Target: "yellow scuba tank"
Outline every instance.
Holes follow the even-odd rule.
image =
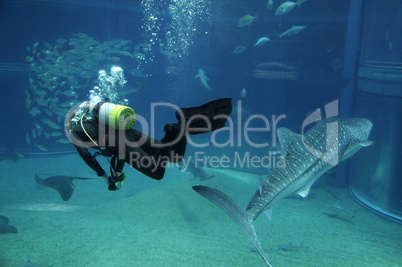
[[[114,104],[106,101],[102,101],[91,107],[88,108],[92,111],[92,115],[101,123],[108,125],[118,130],[127,130],[132,128],[135,122],[136,118],[134,110],[131,108],[126,106]]]

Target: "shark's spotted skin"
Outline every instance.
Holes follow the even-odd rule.
[[[269,267],[270,264],[263,251],[255,233],[252,223],[264,210],[269,211],[274,205],[278,201],[296,192],[303,197],[307,196],[310,188],[315,181],[321,176],[332,169],[340,162],[350,157],[354,154],[362,147],[368,146],[373,143],[367,140],[373,124],[368,120],[356,118],[344,119],[333,117],[319,122],[303,135],[299,135],[285,128],[278,129],[277,133],[282,149],[282,155],[285,159],[285,166],[281,168],[276,168],[265,178],[260,179],[260,184],[258,189],[245,211],[240,210],[234,202],[227,196],[223,193],[211,188],[202,186],[193,186],[194,190],[227,212],[232,219],[245,231]]]
[[[361,147],[370,145],[373,142],[367,140],[372,126],[371,121],[364,119],[345,119],[331,118],[326,120],[321,121],[305,134],[301,136],[285,128],[278,128],[278,136],[282,149],[282,154],[285,158],[286,167],[282,168],[276,168],[264,179],[260,179],[260,188],[250,202],[246,210],[253,215],[253,221],[264,210],[270,209],[277,201],[295,192],[299,193],[302,197],[306,197],[311,186],[319,177],[333,168],[341,161],[351,156],[358,151]]]

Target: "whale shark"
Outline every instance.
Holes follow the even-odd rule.
[[[272,207],[280,200],[294,193],[298,194],[303,197],[307,196],[311,186],[319,177],[337,167],[339,163],[355,154],[360,148],[369,146],[374,142],[367,140],[373,124],[368,119],[331,117],[320,121],[304,134],[299,135],[286,128],[278,128],[277,134],[281,147],[281,152],[286,164],[282,167],[275,168],[264,178],[260,178],[258,189],[245,210],[240,209],[232,199],[221,191],[210,187],[195,184],[192,189],[222,209],[243,229],[267,265],[271,265],[257,237],[253,223],[263,211],[270,217]]]

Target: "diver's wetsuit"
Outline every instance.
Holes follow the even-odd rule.
[[[102,147],[106,147],[106,152],[108,156],[112,156],[112,161],[116,171],[121,173],[125,162],[149,177],[159,180],[163,178],[167,162],[178,162],[182,160],[186,149],[187,138],[184,134],[176,141],[171,145],[158,146],[158,145],[165,144],[177,138],[180,132],[178,124],[169,131],[169,127],[165,127],[166,135],[161,141],[154,139],[135,129],[123,130],[117,130],[107,127],[106,131],[103,130],[99,131],[99,124],[92,119],[83,122],[84,129],[93,140]],[[80,141],[87,142],[87,146],[81,146],[74,144],[78,152],[89,167],[96,171],[98,176],[103,176],[105,172],[93,155],[88,151],[87,147],[99,148],[92,142],[82,128],[79,122],[72,131],[72,135]],[[117,159],[116,164],[113,161]]]
[[[106,174],[93,155],[88,151],[87,147],[99,149],[104,146],[107,156],[112,156],[111,164],[115,171],[121,173],[125,162],[149,177],[160,180],[164,177],[166,162],[180,162],[183,158],[186,149],[187,139],[186,134],[194,135],[213,131],[224,127],[228,117],[231,113],[232,109],[231,98],[222,98],[207,103],[201,106],[197,107],[182,108],[176,111],[176,117],[180,123],[176,124],[166,124],[164,129],[166,133],[164,137],[161,141],[154,139],[135,129],[123,130],[116,130],[110,127],[106,127],[98,122],[96,119],[89,119],[85,121],[77,121],[71,132],[73,143],[82,158],[91,168],[97,172],[98,176],[103,176]],[[184,134],[182,128],[187,128]],[[79,145],[80,141],[85,143]],[[91,137],[95,142],[91,142]]]

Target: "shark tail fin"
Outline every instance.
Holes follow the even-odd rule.
[[[222,192],[210,187],[200,185],[196,185],[192,188],[202,196],[210,201],[226,212],[233,220],[236,224],[240,226],[247,235],[252,243],[253,243],[257,250],[268,266],[272,266],[271,265],[258,239],[253,225],[253,221],[252,217],[248,215],[247,211],[241,210],[237,205],[232,199]]]

